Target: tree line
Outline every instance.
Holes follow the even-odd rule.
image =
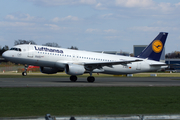
[[[0,56],[2,56],[3,52],[7,51],[8,49],[9,51],[9,47],[6,45],[3,47],[0,46]]]
[[[165,56],[165,58],[170,58],[168,59],[176,58],[180,58],[180,51],[173,51],[175,52],[167,53]]]

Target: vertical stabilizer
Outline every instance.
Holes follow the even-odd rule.
[[[137,57],[140,58],[148,59],[158,61],[160,60],[162,52],[163,51],[166,40],[168,33],[164,32],[160,32],[158,36],[142,51]]]

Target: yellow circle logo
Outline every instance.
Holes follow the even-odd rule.
[[[152,44],[152,48],[154,52],[158,53],[162,51],[163,45],[161,41],[159,40],[155,40]]]

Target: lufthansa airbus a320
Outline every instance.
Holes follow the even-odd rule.
[[[122,74],[128,74],[144,72],[159,70],[160,69],[165,68],[168,66],[164,63],[159,61],[163,50],[168,33],[164,32],[160,32],[156,38],[136,57],[130,57],[118,55],[113,55],[101,53],[91,52],[85,51],[75,50],[60,48],[51,47],[36,45],[26,44],[14,46],[9,50],[4,52],[2,56],[9,61],[16,63],[24,64],[25,66],[25,71],[21,74],[25,76],[27,75],[26,69],[27,70],[28,65],[40,66],[40,69],[42,73],[49,74],[54,74],[58,72],[63,72],[64,70],[67,74],[71,75],[70,80],[74,82],[77,81],[77,75],[81,75],[85,73],[89,73],[90,75],[87,79],[88,82],[93,82],[96,80],[95,79],[92,75],[92,73],[100,73],[117,75]]]

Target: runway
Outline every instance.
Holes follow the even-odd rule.
[[[135,77],[97,77],[95,82],[93,83],[88,83],[85,77],[78,78],[78,81],[76,82],[71,82],[68,77],[53,78],[53,77],[51,78],[0,78],[0,87],[91,87],[110,86],[133,86],[131,87],[140,86],[180,86],[180,77],[143,77],[139,78]]]

